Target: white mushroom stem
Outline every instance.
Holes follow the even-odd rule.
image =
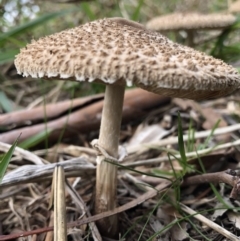
[[[114,159],[118,159],[119,136],[121,124],[123,103],[124,98],[125,86],[108,85],[106,87],[104,103],[102,114],[102,117],[98,145],[110,156]],[[96,188],[95,211],[97,213],[101,213],[109,210],[113,210],[116,206],[117,178],[117,166],[105,161],[107,158],[103,153],[99,153],[97,160]],[[117,216],[113,216],[103,219],[98,222],[98,227],[102,230],[108,230],[109,234],[113,237],[116,233],[118,228],[117,220]]]

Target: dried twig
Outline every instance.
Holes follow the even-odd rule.
[[[214,147],[186,153],[186,157],[188,158],[205,155],[211,152],[212,153],[219,150],[226,149],[231,147],[238,146],[240,145],[240,140],[237,140],[235,141],[223,144],[218,145]],[[144,165],[149,165],[158,164],[162,162],[169,161],[169,157],[168,156],[165,156],[161,157],[144,160],[142,160],[130,163],[126,163],[125,166],[130,167],[132,167]],[[159,146],[156,146],[156,142],[154,145],[150,146],[150,144],[144,145],[143,143],[143,150],[145,147],[149,149],[155,147],[159,147],[163,145],[161,144],[163,143],[159,142]],[[176,159],[181,157],[180,154],[175,154]],[[165,142],[165,140],[161,140],[164,142]]]
[[[143,144],[132,146],[128,148],[127,149],[128,155],[133,154],[137,152],[141,152],[146,151],[150,149],[154,146],[154,147],[158,147],[176,144],[178,143],[178,137],[176,136],[172,137],[170,137],[165,139],[153,142],[147,144]],[[233,125],[215,129],[213,136],[220,135],[240,130],[240,124],[237,124]],[[197,139],[204,138],[210,135],[212,131],[213,130],[206,130],[208,131],[204,131],[196,132],[194,135],[194,139]],[[183,135],[183,140],[186,141],[189,139],[189,135],[188,134],[184,134],[186,135]]]
[[[103,95],[93,95],[93,96],[74,99],[72,100],[61,101],[61,102],[49,104],[33,108],[34,109],[26,109],[8,113],[4,114],[0,114],[0,125],[3,126],[12,125],[12,124],[16,125],[23,124],[26,122],[40,121],[41,120],[55,118],[59,116],[65,112],[67,112],[72,109],[79,108],[80,108],[87,105],[99,100],[103,99]]]
[[[61,133],[65,137],[71,136],[76,133],[88,133],[93,130],[99,129],[100,124],[103,101],[99,101],[85,106],[84,105],[78,110],[74,111],[54,120],[52,120],[46,123],[42,123],[26,127],[20,128],[13,130],[0,134],[0,141],[7,143],[12,143],[21,132],[22,134],[19,141],[22,141],[39,133],[47,130],[51,130],[49,137],[51,141],[56,141]],[[133,89],[126,92],[124,100],[123,113],[123,121],[135,120],[147,114],[149,110],[158,106],[165,105],[170,102],[170,97],[164,97],[145,91],[141,89]]]
[[[232,185],[232,190],[230,194],[230,198],[235,200],[239,199],[240,189],[240,176],[238,172],[234,170],[228,169],[228,170],[220,172],[212,173],[207,173],[199,175],[197,175],[185,178],[182,184],[182,186],[188,186],[201,184],[206,183],[225,183],[230,185],[231,187]]]
[[[31,152],[30,152],[19,147],[15,147],[14,154],[14,155],[18,155],[25,159],[34,163],[35,164],[43,164],[43,162],[41,158],[40,158],[36,155]],[[0,142],[0,151],[3,152],[8,152],[11,147],[11,145],[6,143]]]
[[[218,172],[212,173],[206,173],[199,175],[192,176],[185,178],[182,184],[180,185],[184,186],[188,186],[201,184],[206,183],[224,183],[228,184],[233,187],[234,187],[237,180],[240,180],[239,176],[236,175],[234,171],[227,170],[227,171]]]
[[[233,241],[239,241],[239,239],[238,237],[227,230],[223,228],[219,225],[208,219],[202,215],[196,212],[190,208],[181,203],[180,202],[180,206],[183,211],[189,214],[193,217],[200,221],[206,225],[224,236],[229,239]]]
[[[48,180],[52,178],[52,174],[55,167],[59,165],[63,167],[66,175],[66,177],[71,177],[91,175],[95,172],[95,166],[87,161],[85,158],[81,157],[80,158],[76,158],[71,160],[66,161],[57,163],[53,163],[44,165],[45,164],[39,165],[25,165],[18,168],[6,174],[3,179],[0,185],[1,188],[7,187],[13,185],[32,182],[40,181],[44,180]]]

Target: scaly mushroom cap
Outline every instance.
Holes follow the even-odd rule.
[[[231,13],[240,13],[240,0],[237,1],[232,3],[229,7],[228,11]]]
[[[231,14],[222,14],[218,13],[208,14],[204,14],[192,12],[193,13],[174,13],[157,17],[154,18],[147,22],[146,27],[149,29],[157,31],[181,30],[190,30],[211,29],[215,29],[227,27],[231,25],[236,21],[236,17]]]
[[[240,77],[237,71],[232,67],[219,60],[187,47],[174,43],[159,33],[150,31],[132,23],[128,24],[126,20],[121,22],[119,19],[104,19],[85,24],[81,26],[48,36],[40,39],[29,44],[16,56],[15,63],[18,73],[24,76],[31,76],[35,78],[40,78],[67,79],[79,81],[95,81],[110,84],[126,85],[130,86],[134,84],[144,89],[155,93],[174,97],[178,97],[194,99],[202,99],[218,97],[228,94],[240,86]]]

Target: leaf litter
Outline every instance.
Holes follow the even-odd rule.
[[[31,151],[31,155],[26,158],[26,154],[22,156],[20,162],[13,159],[11,163],[15,167],[3,178],[0,206],[1,204],[0,218],[3,234],[13,233],[47,227],[52,225],[52,211],[47,209],[51,191],[51,174],[54,163],[65,164],[65,175],[69,177],[65,199],[67,207],[67,222],[86,217],[86,213],[91,216],[91,210],[94,190],[95,174],[94,176],[95,153],[89,146],[90,138],[97,137],[97,132],[93,132],[89,135],[82,135],[79,147],[74,141],[71,145],[71,139],[63,140],[54,147],[40,151],[38,147]],[[222,198],[228,203],[228,207],[223,207],[211,189],[208,184],[199,184],[194,186],[182,187],[180,196],[176,194],[176,186],[169,190],[167,194],[163,194],[156,198],[150,199],[120,214],[120,219],[122,226],[121,232],[122,240],[130,237],[134,240],[146,240],[156,235],[155,240],[186,240],[190,238],[204,241],[205,236],[212,240],[219,240],[221,234],[204,225],[190,216],[186,217],[176,205],[180,201],[193,208],[195,212],[207,210],[203,215],[230,231],[235,230],[235,234],[239,236],[239,219],[237,211],[237,200],[229,202],[229,194],[231,190],[227,185],[221,193]],[[172,105],[168,104],[169,109],[159,114],[151,113],[141,120],[125,123],[122,130],[122,145],[129,147],[138,145],[140,147],[152,141],[158,141],[177,135],[177,119],[176,110],[181,111],[183,130],[188,131],[189,122],[192,118],[192,127],[196,133],[204,128],[208,115],[203,116],[198,110],[202,105],[197,103],[198,109],[191,105],[184,109],[182,105],[177,105],[175,100]],[[167,177],[172,180],[176,179],[173,174],[172,167],[177,173],[181,172],[182,168],[178,161],[171,156],[172,165],[168,162],[152,164],[146,163],[135,167],[130,170],[120,166],[119,171],[118,204],[123,205],[141,196],[145,192],[164,181],[160,176]],[[206,172],[215,172],[222,171],[228,168],[235,169],[239,163],[236,157],[237,149],[229,148],[215,153],[205,154],[201,159]],[[168,150],[178,150],[178,143],[168,143],[162,149],[156,146],[150,147],[142,152],[140,148],[125,159],[120,165],[128,164],[143,159],[147,160],[167,156]],[[95,240],[100,240],[94,228],[86,224],[82,226],[68,229],[68,237],[74,240],[84,239],[91,237]],[[231,140],[233,131],[223,135],[212,136],[210,145],[216,145],[222,141]],[[193,171],[186,175],[196,175],[201,171],[197,157],[189,161],[189,165],[194,167]],[[81,174],[82,166],[78,170],[76,165],[81,159],[85,161],[82,165],[89,166],[91,171]],[[51,240],[46,232],[36,236],[36,240]],[[195,152],[204,139],[200,138],[194,141]],[[216,110],[210,105],[211,101],[208,101],[208,109]],[[3,185],[10,177],[9,185]],[[220,185],[215,186],[220,193]],[[213,124],[212,115],[208,116]],[[38,157],[42,164],[35,161]],[[39,176],[34,176],[34,169]],[[131,133],[125,136],[126,130]],[[34,161],[29,165],[29,159]],[[55,157],[51,158],[52,151]],[[169,120],[166,126],[166,119]]]

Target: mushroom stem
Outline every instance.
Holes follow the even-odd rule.
[[[119,136],[121,124],[123,103],[124,98],[125,86],[106,85],[105,96],[101,124],[98,145],[110,156],[117,159],[118,158],[118,154]],[[97,159],[96,190],[95,209],[95,213],[101,213],[106,211],[113,210],[116,206],[117,178],[117,166],[105,161],[107,158],[103,153],[99,153]],[[113,237],[117,234],[118,228],[118,223],[117,216],[113,216],[103,219],[98,222],[98,226],[101,232],[105,234],[109,237]]]
[[[194,47],[195,46],[194,39],[194,34],[195,36],[194,30],[190,30],[192,29],[188,30],[187,31],[187,44],[186,42],[187,46],[191,47]]]

